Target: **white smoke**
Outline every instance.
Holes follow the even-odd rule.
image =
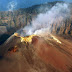
[[[45,13],[42,13],[38,15],[36,19],[32,21],[32,25],[31,26],[27,26],[22,29],[26,31],[26,35],[29,35],[34,34],[38,35],[42,33],[43,33],[47,32],[45,33],[50,32],[51,28],[51,24],[56,23],[58,23],[58,21],[62,22],[63,20],[67,19],[70,13],[68,6],[68,4],[64,3],[58,3],[49,10]]]
[[[7,7],[8,9],[8,11],[13,11],[17,6],[17,2],[13,1],[12,1],[10,2],[9,2]]]

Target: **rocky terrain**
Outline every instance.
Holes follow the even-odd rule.
[[[61,21],[62,18],[56,18],[55,22],[51,24],[50,33],[46,32],[44,36],[40,36],[36,35],[31,38],[32,41],[30,42],[26,42],[26,38],[31,37],[29,36],[28,36],[25,38],[18,34],[16,36],[15,33],[13,33],[24,27],[27,25],[32,25],[32,21],[41,13],[43,14],[44,13],[51,9],[57,2],[49,2],[51,3],[40,4],[42,5],[37,5],[24,9],[22,9],[16,10],[12,12],[10,11],[0,12],[0,72],[72,72],[72,4],[69,3],[70,15],[66,15],[69,16],[65,19],[64,19]],[[62,3],[64,2],[60,2],[58,3]],[[43,21],[43,18],[42,19]]]

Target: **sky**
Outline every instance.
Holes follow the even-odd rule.
[[[9,10],[10,11],[15,9],[24,8],[31,7],[29,6],[40,4],[47,2],[58,1],[63,1],[72,2],[72,0],[0,0],[0,11],[4,11]]]

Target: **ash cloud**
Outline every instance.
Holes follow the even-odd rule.
[[[51,31],[51,25],[55,23],[59,24],[57,23],[60,21],[61,22],[68,18],[70,13],[69,6],[69,4],[65,3],[56,3],[51,9],[44,13],[40,13],[35,20],[33,20],[31,25],[29,26],[24,27],[24,28],[22,29],[26,31],[26,35],[36,34],[37,35],[47,32],[50,33]],[[59,26],[61,25],[60,23]]]

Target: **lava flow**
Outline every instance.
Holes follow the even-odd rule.
[[[11,53],[18,51],[17,50],[19,49],[17,48],[19,47],[16,46],[12,47],[12,48],[7,51]]]

